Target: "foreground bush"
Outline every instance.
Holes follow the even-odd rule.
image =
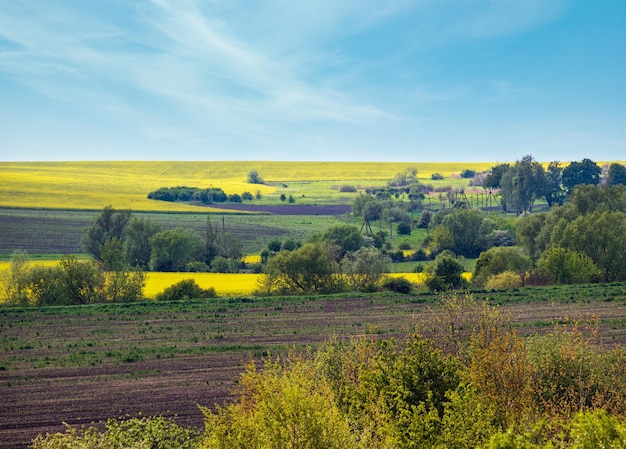
[[[69,426],[66,432],[37,437],[32,444],[31,449],[115,449],[134,448],[141,449],[145,448],[156,449],[192,449],[198,447],[199,433],[193,429],[179,426],[173,420],[160,417],[151,417],[147,418],[133,418],[126,420],[109,419],[103,432],[94,427],[77,429]]]

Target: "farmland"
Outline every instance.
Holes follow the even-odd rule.
[[[255,192],[259,190],[267,202],[279,202],[279,194],[299,192],[297,201],[310,203],[327,199],[350,201],[350,196],[340,195],[336,187],[341,184],[370,185],[383,184],[395,174],[409,166],[417,167],[420,178],[429,179],[432,173],[438,172],[446,176],[458,175],[465,168],[481,171],[491,168],[491,163],[364,163],[244,162],[46,162],[42,163],[0,163],[0,207],[71,209],[99,210],[108,205],[121,209],[129,208],[135,211],[192,211],[207,210],[197,206],[148,200],[146,194],[161,187],[184,185],[206,188],[211,187],[222,187],[226,193]],[[269,185],[251,185],[246,182],[247,173],[253,169],[258,171]]]
[[[129,414],[178,416],[180,423],[202,426],[202,418],[195,404],[210,406],[226,401],[246,360],[316,345],[334,336],[342,337],[373,331],[384,337],[406,335],[418,320],[428,320],[431,313],[437,313],[436,298],[428,293],[410,296],[372,296],[342,295],[322,297],[273,298],[239,298],[163,303],[156,302],[28,309],[0,308],[1,357],[0,362],[0,394],[3,399],[0,409],[0,448],[25,447],[26,442],[41,432],[62,431],[62,422],[78,425]],[[575,318],[589,313],[600,316],[599,329],[603,344],[626,344],[626,284],[604,285],[549,287],[475,294],[478,299],[488,298],[512,316],[521,334],[544,332],[566,315]]]
[[[70,210],[50,210],[0,209],[0,229],[4,237],[0,242],[0,254],[9,254],[17,249],[24,250],[31,254],[60,254],[83,253],[81,242],[85,228],[91,225],[98,212]],[[243,240],[245,253],[258,253],[272,238],[304,240],[311,232],[321,232],[334,224],[341,223],[341,219],[331,215],[291,215],[287,216],[267,215],[219,215],[212,220],[221,226],[223,222],[227,230]],[[207,214],[189,213],[134,213],[135,216],[148,218],[157,222],[165,229],[183,227],[202,232],[206,224]]]

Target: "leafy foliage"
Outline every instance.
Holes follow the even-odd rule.
[[[203,298],[213,298],[217,296],[214,288],[203,289],[197,285],[197,283],[192,279],[185,279],[167,288],[156,296],[156,300],[163,301],[181,300]]]

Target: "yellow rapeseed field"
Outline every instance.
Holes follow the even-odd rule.
[[[362,162],[341,163],[333,162],[270,162],[266,161],[222,162],[111,161],[107,162],[28,162],[18,163],[0,162],[0,207],[82,209],[100,209],[108,205],[121,209],[128,208],[137,211],[200,211],[208,209],[189,205],[147,200],[147,194],[161,187],[172,187],[182,185],[202,188],[219,187],[229,194],[249,191],[254,194],[258,190],[264,195],[274,192],[276,188],[266,185],[253,185],[246,183],[249,170],[256,170],[268,182],[295,181],[326,181],[387,180],[408,167],[417,167],[419,178],[429,178],[434,171],[447,176],[460,173],[463,169],[485,170],[491,167],[493,163],[384,163]]]
[[[234,274],[209,273],[165,272],[146,272],[146,285],[144,289],[144,296],[150,299],[154,299],[158,293],[170,286],[185,279],[194,279],[199,286],[203,288],[214,287],[218,296],[244,296],[251,295],[257,288],[258,279],[263,275],[246,273]],[[425,278],[425,273],[393,273],[389,276],[396,277],[404,277],[413,283],[423,285]],[[43,260],[30,262],[33,265],[53,266],[58,264],[58,260]],[[0,273],[4,272],[10,268],[10,262],[1,261],[0,264]],[[464,273],[464,277],[469,280],[471,279],[471,273]]]
[[[147,281],[144,290],[145,297],[153,299],[160,292],[172,285],[185,279],[194,279],[201,288],[207,288],[214,287],[218,296],[243,296],[252,294],[257,288],[257,281],[261,275],[257,274],[247,274],[199,273],[182,273],[148,272],[146,277]]]

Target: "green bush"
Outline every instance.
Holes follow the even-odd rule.
[[[411,293],[413,287],[410,281],[404,277],[388,277],[382,282],[382,287],[387,290],[399,293],[406,294]]]
[[[33,442],[31,449],[118,449],[131,448],[170,449],[194,449],[198,447],[199,441],[199,433],[194,429],[180,426],[172,420],[161,417],[149,417],[145,418],[132,418],[125,420],[118,420],[112,419],[108,420],[104,431],[100,432],[96,427],[91,427],[78,429],[68,426],[66,433],[57,433],[37,437]]]
[[[156,299],[160,301],[166,301],[179,300],[203,298],[213,298],[217,296],[214,288],[203,289],[197,285],[194,279],[185,279],[167,288],[161,293],[157,294]]]

